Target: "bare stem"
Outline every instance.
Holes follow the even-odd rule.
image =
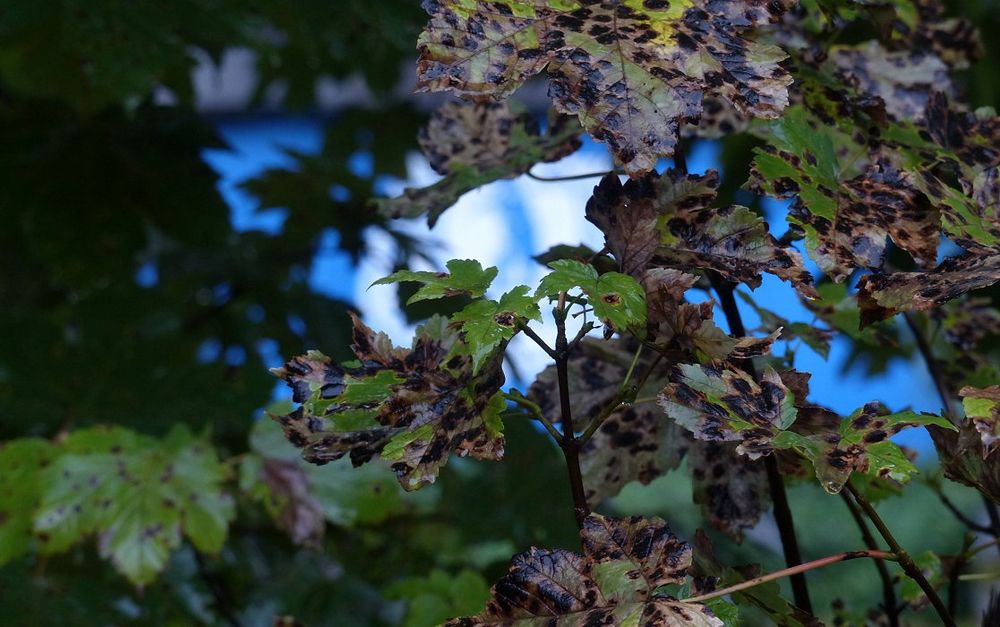
[[[534,180],[542,182],[557,182],[579,180],[591,178],[602,178],[609,174],[621,174],[616,170],[604,171],[562,176],[548,177],[536,175],[529,171],[526,173],[528,177]]]
[[[774,514],[787,567],[792,568],[802,563],[794,526],[794,519],[788,501],[783,479],[774,456],[770,455],[765,458],[765,467],[774,509]],[[734,297],[734,286],[715,271],[708,271],[708,277],[720,300],[720,304],[726,317],[731,334],[738,337],[746,336],[746,331]],[[800,573],[790,573],[794,600],[796,605],[806,612],[813,613],[807,584],[804,576]],[[758,377],[752,361],[744,360],[738,365],[757,381]]]
[[[883,608],[886,614],[890,627],[899,627],[899,615],[892,577],[883,559],[875,559],[874,562],[882,583],[883,595]],[[866,547],[870,550],[878,550],[878,546],[857,504],[852,501],[848,493],[841,491],[840,495],[855,521]]]
[[[928,598],[946,627],[956,627],[955,621],[934,588],[927,580],[920,569],[909,555],[900,545],[872,505],[848,482],[845,487],[873,524],[895,555],[897,561],[909,577],[915,581]]]
[[[554,311],[557,333],[554,359],[556,364],[560,403],[562,437],[559,443],[565,457],[574,505],[574,512],[578,526],[582,527],[584,520],[590,512],[586,499],[579,459],[579,443],[575,436],[569,393],[568,368],[569,348],[565,326],[567,312],[565,305],[565,293],[560,293],[558,304]]]
[[[867,549],[869,550],[852,551],[840,553],[801,564],[747,580],[734,585],[701,595],[680,600],[686,603],[702,602],[754,587],[780,578],[800,575],[805,572],[843,561],[864,558],[872,558],[880,560],[896,560],[896,555],[884,551]]]
[[[505,398],[517,404],[528,411],[531,416],[542,424],[557,443],[561,441],[562,435],[544,415],[539,405],[524,396],[518,390],[514,390],[510,393],[504,393]]]

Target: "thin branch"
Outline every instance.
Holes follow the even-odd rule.
[[[214,601],[213,606],[225,621],[232,627],[242,627],[241,623],[233,612],[230,601],[231,597],[224,583],[209,572],[203,555],[199,550],[192,548],[195,558],[197,568],[199,575],[205,583],[213,597]]]
[[[579,458],[579,443],[575,436],[569,393],[568,368],[569,351],[565,325],[567,313],[565,305],[565,293],[561,292],[554,314],[557,330],[555,356],[560,402],[562,437],[559,443],[565,457],[574,505],[574,512],[578,526],[582,528],[584,520],[590,512],[585,495]]]
[[[950,614],[955,615],[958,609],[958,586],[962,572],[975,554],[970,549],[974,540],[974,534],[966,533],[963,542],[963,548],[952,565],[947,574],[949,579],[948,592],[948,610]]]
[[[897,557],[889,552],[868,549],[864,550],[845,552],[822,558],[753,578],[728,587],[719,589],[709,593],[680,600],[687,603],[703,602],[754,587],[777,579],[799,575],[808,571],[844,561],[863,558],[872,558],[880,560],[893,560]]]
[[[794,526],[794,519],[789,505],[783,480],[774,455],[770,455],[765,458],[765,467],[774,509],[774,514],[787,567],[794,567],[802,563]],[[738,337],[746,337],[746,331],[734,295],[734,286],[715,271],[708,271],[708,277],[720,300],[731,334]],[[812,607],[807,584],[804,575],[792,573],[790,581],[795,604],[803,610],[812,614]],[[759,379],[752,360],[742,360],[737,364],[755,379]]]
[[[551,177],[541,176],[534,174],[530,170],[525,174],[531,179],[542,182],[556,182],[580,180],[591,178],[602,178],[609,174],[622,174],[623,172],[616,170],[604,171],[562,176]]]
[[[892,577],[884,560],[875,558],[874,562],[882,583],[883,595],[883,605],[890,627],[899,627],[899,614]],[[852,501],[848,493],[841,491],[840,495],[855,521],[866,547],[870,550],[878,550],[878,546],[857,504]]]
[[[510,393],[503,393],[505,398],[517,404],[527,410],[531,416],[533,418],[542,424],[557,443],[561,441],[562,435],[544,415],[540,406],[532,401],[515,389]]]
[[[524,334],[535,342],[550,358],[555,359],[557,358],[557,352],[551,347],[534,331],[525,323],[519,323],[518,327]]]
[[[970,518],[955,505],[943,492],[939,487],[932,486],[942,504],[950,511],[957,520],[963,524],[970,530],[975,532],[997,536],[996,529],[989,526],[978,523]]]
[[[934,588],[927,580],[920,569],[909,555],[900,545],[872,505],[848,482],[845,487],[873,524],[890,548],[896,554],[896,560],[908,576],[915,581],[928,598],[946,627],[957,627],[953,618]]]

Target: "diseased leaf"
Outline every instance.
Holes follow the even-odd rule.
[[[500,366],[502,354],[498,353],[474,376],[471,357],[462,355],[450,356],[458,334],[444,327],[444,318],[433,318],[418,330],[412,349],[395,348],[384,334],[376,334],[354,316],[353,350],[360,365],[337,365],[321,354],[314,352],[291,360],[273,373],[287,382],[293,391],[293,400],[302,405],[289,415],[273,417],[282,427],[288,440],[303,451],[304,460],[321,465],[348,455],[356,467],[379,455],[390,463],[404,489],[414,490],[433,482],[451,453],[496,461],[503,457],[504,443],[499,413],[507,405],[498,391],[504,380]],[[351,392],[361,386],[372,391],[362,395]]]
[[[970,419],[961,424],[957,432],[952,428],[929,426],[928,430],[934,442],[945,476],[953,481],[975,488],[994,503],[1000,504],[1000,456],[994,455],[987,458],[981,435]]]
[[[754,460],[771,452],[773,439],[779,432],[788,428],[795,419],[794,397],[784,385],[776,372],[769,368],[764,369],[759,384],[748,374],[740,370],[718,369],[704,366],[685,364],[674,367],[667,383],[658,397],[658,403],[672,419],[692,432],[696,439],[711,441],[734,441],[739,443],[736,450]]]
[[[613,330],[641,333],[646,325],[646,308],[644,291],[635,279],[627,275],[615,272],[609,272],[599,276],[597,272],[592,266],[573,260],[565,259],[554,261],[547,265],[554,270],[542,279],[535,293],[535,298],[550,297],[578,287],[586,294],[588,304],[592,307],[596,316]]]
[[[752,461],[736,452],[736,443],[731,443],[694,440],[688,452],[688,465],[691,476],[694,502],[701,505],[702,515],[712,526],[740,539],[744,530],[756,526],[769,507],[770,495],[764,463]]]
[[[407,188],[400,197],[373,201],[379,212],[389,218],[412,218],[427,214],[428,223],[432,228],[442,213],[456,203],[463,194],[484,185],[498,180],[516,178],[538,163],[556,161],[576,151],[580,146],[580,129],[576,122],[565,116],[551,116],[546,134],[542,134],[537,119],[529,114],[515,115],[506,103],[488,102],[449,102],[436,109],[427,127],[420,131],[419,142],[433,169],[445,178],[424,188]]]
[[[624,405],[611,413],[580,450],[580,463],[586,498],[594,506],[618,493],[626,483],[637,480],[646,484],[679,464],[689,444],[689,439],[682,429],[663,419],[662,414],[651,402],[633,405]],[[621,340],[601,341],[586,337],[571,355],[568,364],[570,399],[574,421],[583,430],[610,404],[619,402],[621,385],[636,350]],[[529,390],[529,397],[538,403],[544,415],[552,422],[558,422],[560,413],[556,366],[550,366],[541,372]],[[662,385],[662,374],[653,373],[641,390],[636,390],[636,396],[647,397],[655,393]],[[648,359],[640,359],[636,369],[643,370],[651,365]]]
[[[477,260],[449,260],[446,265],[449,271],[439,273],[424,271],[399,271],[375,281],[372,285],[383,285],[407,281],[424,283],[407,301],[407,305],[424,300],[441,298],[460,295],[475,297],[482,297],[498,273],[497,267],[491,267],[484,270]]]
[[[43,553],[61,552],[90,535],[98,534],[100,554],[110,559],[118,570],[136,585],[147,585],[165,568],[171,552],[180,546],[182,534],[199,550],[212,553],[220,551],[235,511],[233,499],[221,489],[228,473],[209,445],[178,426],[162,441],[121,429],[96,427],[72,433],[61,445],[59,457],[41,473],[39,483],[42,499],[34,518],[34,530]]]
[[[603,178],[586,204],[586,218],[604,233],[605,245],[619,263],[622,272],[640,281],[659,244],[657,221],[659,215],[655,190],[642,190],[653,183],[650,178],[627,181],[623,187],[616,175],[608,175]]]
[[[810,435],[802,435],[789,431],[782,432],[774,440],[774,447],[795,449],[812,461],[822,487],[829,493],[836,494],[844,487],[852,472],[861,472],[878,477],[887,477],[904,484],[917,469],[896,444],[887,439],[891,436],[909,427],[932,425],[949,429],[955,429],[948,420],[939,416],[908,411],[886,414],[877,402],[872,402],[857,410],[849,417],[841,421],[837,432],[829,432]]]
[[[704,96],[725,98],[744,114],[768,118],[776,117],[787,104],[791,79],[779,64],[785,55],[781,48],[743,38],[744,31],[777,20],[791,3],[729,0],[720,2],[622,3],[615,0],[584,2],[569,0],[508,0],[475,4],[462,0],[428,0],[424,5],[432,17],[419,40],[418,86],[426,90],[451,90],[463,96],[503,98],[513,92],[524,80],[548,67],[550,93],[558,110],[579,116],[583,125],[596,139],[607,142],[631,176],[652,170],[659,155],[672,155],[681,124],[699,119]]]
[[[0,445],[0,566],[31,550],[33,535],[33,517],[42,497],[41,482],[41,473],[57,454],[55,447],[47,441],[40,438],[21,438]]]
[[[662,584],[683,581],[691,564],[691,548],[676,538],[662,520],[637,518],[612,519],[593,514],[585,519],[582,531],[584,555],[562,550],[531,549],[514,557],[509,572],[493,586],[491,598],[483,613],[446,622],[446,627],[466,627],[496,625],[551,625],[563,627],[581,627],[585,625],[642,625],[652,627],[722,627],[723,623],[703,605],[678,601],[655,589]]]
[[[528,295],[529,287],[521,285],[502,295],[499,301],[487,300],[478,300],[468,305],[462,310],[451,317],[451,322],[461,329],[463,342],[467,347],[473,361],[474,376],[497,348],[512,338],[517,331],[519,322],[530,320],[541,321],[541,313],[537,304],[537,298]]]
[[[1000,404],[1000,385],[994,385],[988,388],[980,389],[969,387],[963,387],[958,394],[963,397],[963,406],[967,419],[973,424],[981,439],[984,459],[1000,447]]]
[[[988,254],[967,253],[963,256],[947,259],[933,270],[925,272],[898,272],[861,277],[858,286],[858,302],[861,313],[861,327],[886,319],[900,312],[913,309],[924,310],[940,306],[949,300],[973,290],[986,288],[1000,281],[1000,248],[998,251]]]

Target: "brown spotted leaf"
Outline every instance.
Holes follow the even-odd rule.
[[[764,463],[752,461],[736,452],[736,443],[694,440],[688,452],[688,466],[692,479],[693,502],[700,504],[703,516],[712,526],[740,539],[744,530],[755,526],[769,507],[770,495]]]
[[[514,178],[526,172],[537,163],[556,161],[580,148],[579,128],[573,120],[565,116],[552,116],[547,132],[543,134],[535,117],[527,114],[515,115],[506,103],[474,103],[462,101],[445,103],[434,112],[427,126],[420,131],[419,142],[433,169],[445,178],[427,187],[406,189],[399,198],[375,200],[380,213],[390,218],[411,218],[427,214],[430,226],[466,192],[496,180]]]
[[[558,110],[579,116],[584,127],[598,140],[608,143],[631,176],[652,170],[658,157],[673,154],[681,124],[699,119],[703,96],[724,98],[744,115],[775,118],[787,104],[791,78],[779,63],[787,56],[775,45],[755,42],[744,35],[749,29],[777,20],[791,3],[786,1],[740,0],[678,0],[674,2],[623,2],[619,0],[497,0],[472,3],[465,0],[424,0],[431,19],[419,40],[418,85],[423,90],[451,90],[463,96],[503,98],[513,92],[525,79],[547,68],[551,95]]]
[[[995,503],[1000,504],[1000,456],[994,455],[988,457],[980,433],[972,421],[965,421],[958,430],[929,426],[928,430],[934,442],[945,476],[954,481],[975,488]]]
[[[436,317],[419,329],[412,349],[395,348],[385,334],[375,333],[354,316],[353,349],[359,364],[338,365],[316,351],[295,358],[273,372],[292,388],[294,401],[302,404],[289,415],[273,417],[282,427],[288,440],[302,450],[304,460],[321,465],[348,455],[356,467],[378,455],[390,463],[404,489],[415,490],[433,481],[451,453],[489,460],[501,460],[505,447],[499,415],[506,405],[498,391],[504,380],[500,365],[502,350],[474,376],[470,356],[451,356],[457,333],[447,328],[445,319]]]
[[[616,175],[608,175],[603,178],[586,205],[586,218],[604,233],[606,247],[620,264],[621,271],[638,279],[642,277],[659,244],[657,222],[659,214],[655,190],[646,190],[642,188],[652,183],[648,177],[627,181],[623,186]]]
[[[665,419],[654,404],[647,403],[631,406],[623,406],[612,412],[581,449],[580,463],[588,502],[595,506],[605,499],[616,495],[626,483],[637,480],[645,484],[679,465],[689,441],[686,435]],[[635,350],[621,340],[605,342],[588,338],[584,340],[572,354],[568,363],[571,406],[575,422],[582,430],[609,405],[618,402],[620,389]],[[544,415],[552,422],[559,421],[558,390],[555,366],[550,366],[540,374],[529,390],[529,397],[539,404]],[[662,376],[651,376],[642,390],[637,391],[637,396],[650,396],[662,385]],[[637,366],[637,372],[650,366],[650,358],[644,357]]]
[[[698,365],[684,364],[675,367],[671,372],[668,383],[658,396],[658,403],[672,419],[692,432],[696,439],[708,441],[729,441],[738,442],[737,452],[756,459],[771,452],[773,438],[792,424],[796,418],[795,400],[776,372],[768,368],[762,373],[760,383],[742,370],[719,369]]]
[[[1000,446],[1000,402],[1000,384],[981,389],[967,386],[961,389],[959,393],[963,400],[963,405],[967,419],[971,422],[980,436],[982,443],[983,455],[985,459]]]
[[[898,272],[866,276],[858,283],[858,301],[861,312],[861,327],[890,317],[901,311],[929,309],[940,306],[949,300],[971,291],[986,288],[1000,281],[1000,250],[995,252],[983,251],[977,253],[971,252],[959,257],[947,259],[933,270],[925,272]]]
[[[691,562],[691,548],[676,538],[663,520],[638,518],[614,519],[592,514],[585,519],[582,532],[584,555],[562,550],[531,549],[513,557],[509,571],[493,586],[492,596],[483,612],[476,616],[455,619],[444,624],[448,627],[523,626],[550,625],[557,627],[583,627],[587,625],[642,625],[648,627],[722,627],[723,623],[704,606],[694,603],[684,603],[655,590],[659,585],[684,582]]]
[[[326,519],[321,503],[310,493],[308,476],[296,461],[273,459],[263,459],[261,477],[271,499],[267,504],[279,527],[287,533],[294,544],[319,548],[325,531]]]

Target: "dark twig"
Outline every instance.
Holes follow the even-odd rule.
[[[557,359],[557,352],[551,347],[533,330],[526,324],[521,323],[518,327],[525,335],[531,339],[552,359]]]
[[[793,516],[789,505],[783,479],[774,456],[770,455],[765,458],[765,466],[777,525],[787,567],[793,567],[801,564],[802,560],[795,533]],[[731,334],[738,337],[746,337],[746,331],[734,297],[734,286],[715,271],[708,271],[709,279],[720,300],[720,304],[726,317]],[[813,613],[806,580],[802,573],[792,574],[790,580],[796,605],[806,612]],[[738,365],[756,380],[759,378],[751,360],[744,360]]]
[[[881,579],[883,591],[883,605],[890,627],[899,627],[899,614],[892,577],[883,559],[875,559],[874,563]],[[864,518],[862,513],[847,492],[841,491],[840,495],[855,521],[861,534],[864,543],[871,551],[879,548]]]
[[[199,575],[206,585],[213,597],[214,601],[213,605],[216,610],[227,623],[232,627],[242,627],[242,623],[236,617],[231,607],[231,597],[225,583],[208,571],[207,565],[201,552],[196,549],[192,549],[194,554],[197,568]]]
[[[956,558],[948,575],[949,579],[948,594],[948,611],[954,616],[958,608],[958,585],[960,581],[960,576],[970,560],[975,554],[970,552],[971,547],[974,540],[974,535],[967,533],[963,542],[962,550]]]
[[[574,513],[578,524],[582,529],[583,521],[590,512],[586,499],[579,459],[579,443],[575,436],[569,393],[568,368],[569,353],[565,325],[567,313],[565,305],[565,293],[561,293],[554,314],[557,330],[557,334],[554,359],[556,364],[560,401],[562,437],[559,443],[565,457],[574,505]]]
[[[955,505],[943,492],[940,488],[932,485],[931,487],[936,493],[941,502],[953,515],[957,520],[966,526],[969,530],[980,533],[997,536],[996,529],[989,526],[978,523],[970,518]]]
[[[955,621],[934,588],[927,580],[920,569],[909,555],[896,540],[887,526],[874,508],[849,482],[845,487],[856,502],[864,512],[896,556],[898,562],[906,574],[918,584],[928,598],[946,627],[956,627]]]

